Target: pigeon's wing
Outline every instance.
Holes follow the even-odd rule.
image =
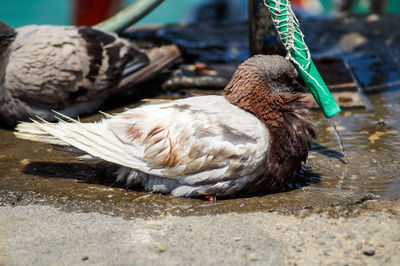
[[[241,109],[228,103],[222,96],[201,96],[188,98],[183,100],[154,102],[124,112],[97,123],[63,122],[56,124],[37,122],[33,124],[23,123],[18,126],[16,135],[21,138],[61,145],[73,146],[95,157],[152,175],[175,180],[181,184],[192,185],[198,185],[211,184],[222,181],[231,180],[245,176],[257,176],[264,170],[269,143],[269,135],[267,129],[257,118]]]
[[[170,178],[178,177],[181,183],[198,184],[238,177],[254,170],[265,155],[269,137],[264,125],[252,115],[230,104],[222,96],[201,96],[165,103],[151,104],[124,112],[107,121],[110,129],[114,134],[126,147],[126,151],[143,164],[138,170],[155,175]]]
[[[79,27],[78,32],[81,38],[85,40],[87,53],[91,61],[89,73],[87,74],[86,78],[95,82],[96,87],[105,88],[116,87],[122,77],[126,75],[126,72],[132,73],[137,71],[147,65],[149,61],[145,53],[142,52],[126,40],[122,39],[111,33],[106,33],[90,27]]]

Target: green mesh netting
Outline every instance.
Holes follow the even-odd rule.
[[[295,65],[310,91],[326,117],[330,117],[341,111],[315,66],[313,62],[308,48],[304,40],[304,36],[300,29],[300,24],[291,7],[290,1],[286,0],[264,0],[264,4],[268,7],[274,24],[278,32],[282,42],[287,52],[287,59],[291,60]]]

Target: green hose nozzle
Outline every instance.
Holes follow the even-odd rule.
[[[340,112],[341,110],[326,85],[313,62],[308,48],[304,41],[304,36],[300,29],[299,23],[294,13],[288,0],[264,0],[264,4],[269,8],[273,22],[278,32],[282,42],[288,52],[287,57],[289,59],[293,62],[306,84],[323,113],[328,118]]]

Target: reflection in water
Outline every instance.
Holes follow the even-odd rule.
[[[306,166],[303,166],[300,171],[297,177],[293,183],[289,184],[289,190],[301,189],[301,188],[309,186],[313,184],[321,182],[321,175],[315,171],[311,168]]]

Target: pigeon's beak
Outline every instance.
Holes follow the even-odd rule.
[[[304,93],[306,92],[306,90],[304,86],[299,82],[295,79],[293,79],[292,85],[293,87],[292,92],[295,93],[299,92]]]

